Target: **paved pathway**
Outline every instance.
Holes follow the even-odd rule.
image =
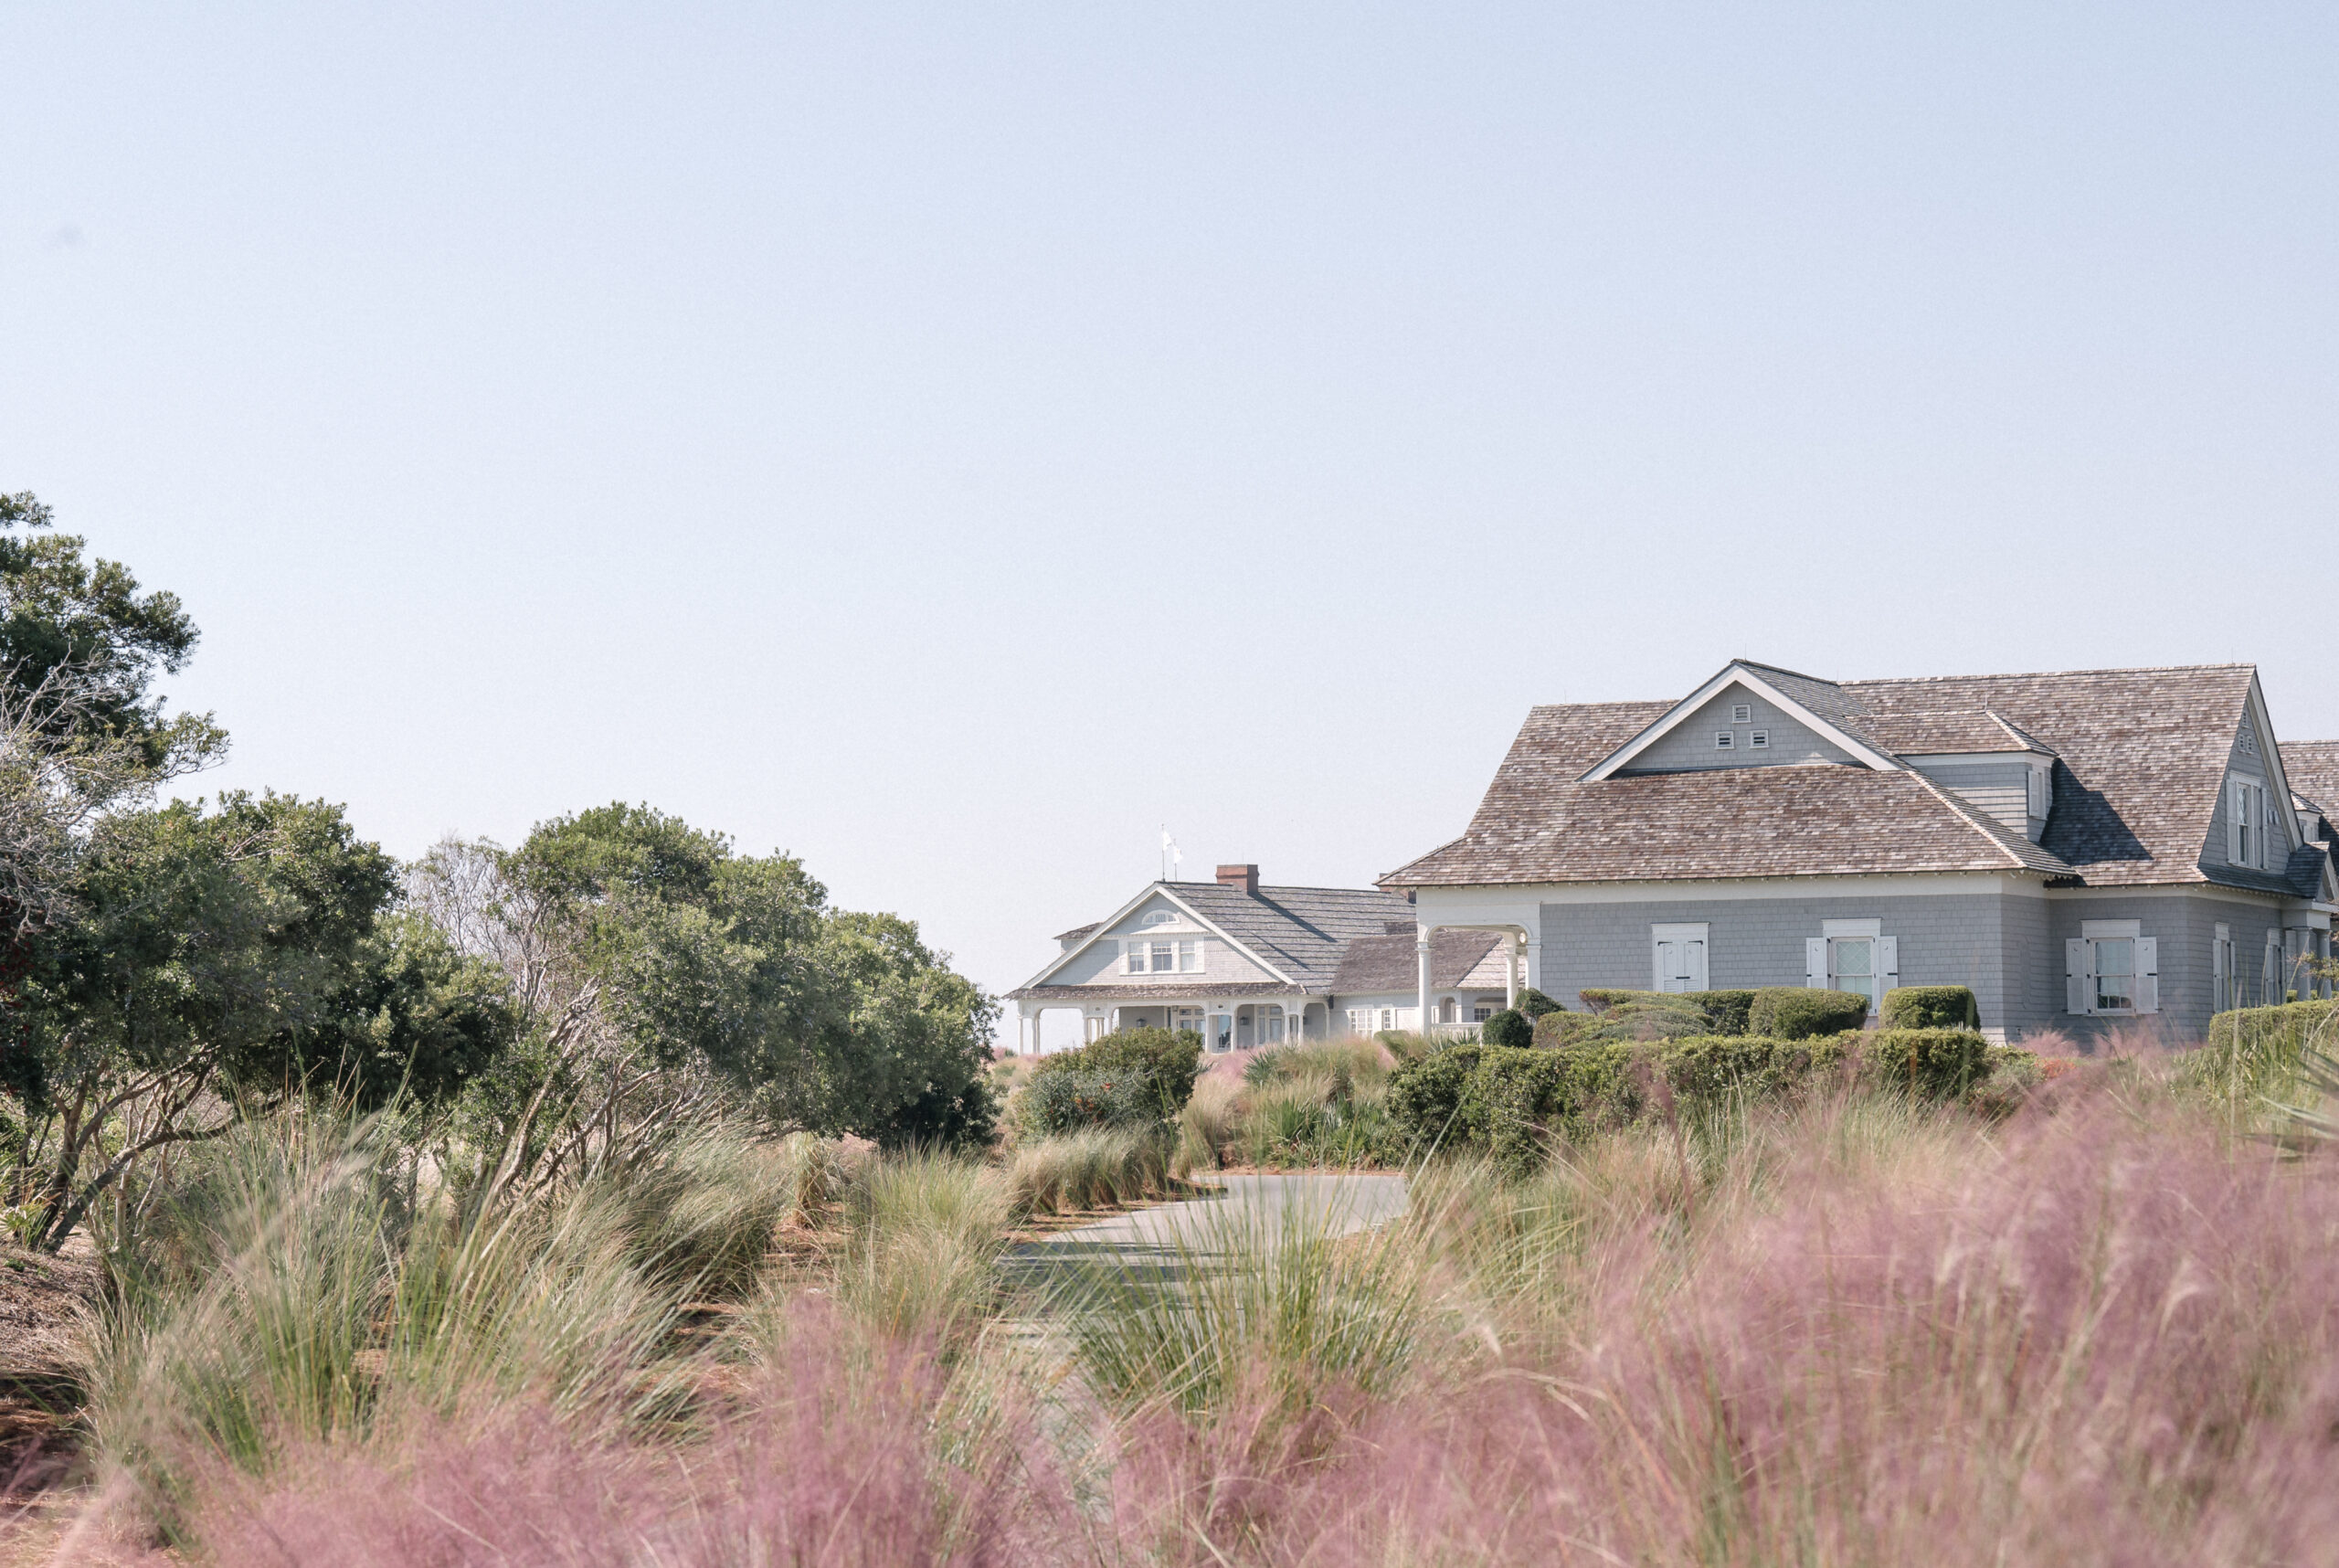
[[[1005,1261],[1011,1278],[1034,1284],[1069,1266],[1096,1262],[1136,1271],[1174,1275],[1186,1259],[1201,1260],[1220,1249],[1230,1231],[1275,1241],[1288,1234],[1343,1235],[1384,1224],[1405,1211],[1405,1179],[1390,1174],[1224,1175],[1222,1193],[1123,1213],[1014,1247]]]

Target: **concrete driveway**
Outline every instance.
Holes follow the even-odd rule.
[[[1187,1262],[1204,1263],[1237,1237],[1263,1240],[1271,1247],[1288,1235],[1339,1236],[1379,1226],[1405,1212],[1406,1181],[1397,1174],[1297,1174],[1224,1175],[1221,1193],[1121,1214],[1012,1248],[1004,1262],[1011,1278],[1020,1284],[1039,1284],[1070,1267],[1096,1265],[1167,1278],[1180,1272]]]

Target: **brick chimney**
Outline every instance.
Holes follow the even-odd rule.
[[[1221,864],[1216,867],[1216,881],[1220,885],[1237,888],[1246,894],[1256,895],[1259,883],[1258,865],[1253,864]]]

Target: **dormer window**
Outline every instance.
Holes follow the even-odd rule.
[[[1732,724],[1741,725],[1750,723],[1752,718],[1751,704],[1737,704],[1732,706]]]
[[[1715,733],[1715,749],[1725,751],[1734,749],[1734,734],[1727,729]]]
[[[2268,860],[2267,826],[2269,819],[2265,789],[2260,781],[2237,778],[2228,781],[2228,863],[2238,866],[2264,869]]]

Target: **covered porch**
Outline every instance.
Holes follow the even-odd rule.
[[[1138,987],[1044,987],[1011,994],[1018,1008],[1019,1025],[1016,1049],[1019,1055],[1042,1054],[1042,1019],[1049,1012],[1070,1011],[1080,1014],[1080,1044],[1125,1029],[1146,1027],[1190,1031],[1201,1036],[1207,1053],[1215,1054],[1328,1036],[1330,1028],[1328,998],[1293,991],[1265,995],[1222,996],[1145,995]]]

